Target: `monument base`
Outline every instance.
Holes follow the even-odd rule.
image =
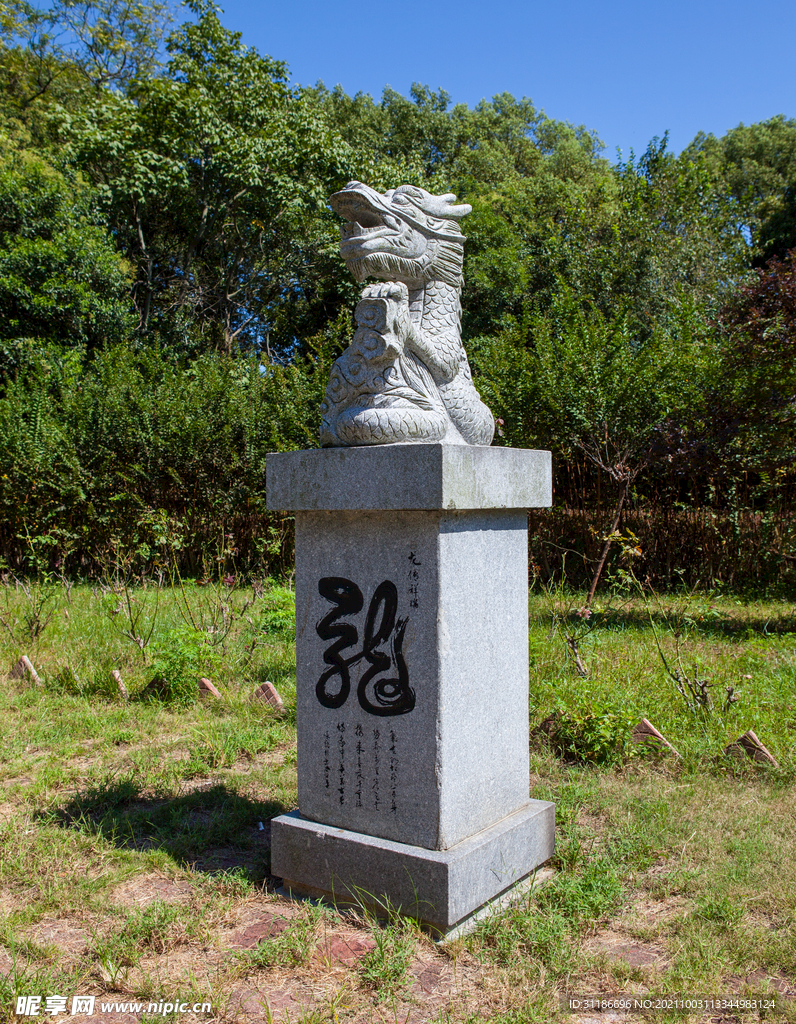
[[[447,850],[431,850],[354,832],[304,819],[295,811],[272,820],[272,874],[284,878],[284,888],[295,893],[329,900],[337,904],[357,905],[382,915],[388,908],[414,918],[435,933],[446,935],[467,922],[489,903],[500,898],[554,854],[555,804],[531,799],[524,807]]]

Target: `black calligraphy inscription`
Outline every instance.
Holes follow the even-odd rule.
[[[372,789],[374,797],[374,805],[377,810],[379,807],[379,779],[380,757],[380,744],[379,746],[380,733],[379,729],[373,729],[374,745],[374,772],[373,776]]]
[[[357,761],[355,794],[356,800],[356,807],[362,807],[362,795],[363,777],[362,762],[363,746],[362,742],[363,730],[361,725],[357,724],[355,730],[355,734],[357,738],[356,749]]]
[[[338,740],[339,754],[340,758],[339,763],[339,784],[338,791],[340,804],[344,805],[345,787],[345,723],[337,723],[337,728],[339,735]]]
[[[330,736],[327,730],[324,734],[324,770],[325,788],[330,789]]]
[[[320,580],[318,586],[320,595],[336,606],[317,624],[316,631],[322,640],[331,640],[339,637],[336,643],[326,649],[323,656],[324,662],[332,667],[322,674],[316,685],[316,694],[319,701],[325,708],[336,709],[343,705],[350,694],[350,674],[347,666],[360,659],[356,657],[346,660],[340,652],[358,643],[358,633],[353,625],[337,622],[341,617],[356,614],[363,608],[363,594],[353,581],[337,577],[327,577]],[[327,685],[338,673],[340,677],[340,687],[337,693],[329,692]]]
[[[390,729],[390,774],[391,796],[391,810],[396,813],[397,809],[396,794],[397,790],[397,775],[398,761],[396,753],[396,735],[394,731]]]
[[[403,642],[408,620],[396,620],[398,597],[396,585],[390,581],[384,581],[378,586],[370,603],[365,624],[363,654],[370,666],[361,678],[357,693],[360,706],[368,713],[379,716],[400,715],[411,711],[415,705],[415,695],[408,683],[408,671],[402,651]],[[391,670],[394,661],[398,677],[377,679],[378,674]],[[391,655],[386,654],[378,648],[390,640]],[[372,699],[367,687],[373,682]]]
[[[358,644],[358,632],[355,626],[338,620],[359,612],[364,604],[362,592],[352,581],[339,577],[327,577],[320,580],[318,586],[320,595],[336,606],[317,624],[316,631],[321,639],[337,641],[324,651],[323,661],[331,667],[323,673],[316,684],[316,696],[324,707],[335,709],[343,706],[350,693],[350,667],[364,659],[368,664],[357,688],[358,701],[363,710],[375,716],[393,716],[411,712],[415,706],[415,691],[409,686],[408,671],[402,650],[408,619],[397,619],[398,593],[395,584],[387,579],[378,585],[369,606],[366,617],[362,650],[344,658],[341,652]],[[397,673],[395,677],[377,678],[380,674],[389,671],[394,664]],[[336,676],[340,676],[339,689],[330,691],[328,685]],[[380,648],[389,642],[390,655]]]
[[[411,608],[418,608],[418,586],[419,574],[414,567],[423,565],[420,561],[416,559],[414,552],[410,552],[408,557],[411,567],[409,573],[409,604]]]

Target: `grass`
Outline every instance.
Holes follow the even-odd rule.
[[[292,596],[286,587],[216,588],[185,584],[179,589],[56,587],[42,595],[5,586],[0,594],[0,673],[28,654],[43,683],[5,679],[0,691],[0,1019],[11,1019],[16,995],[93,994],[100,1000],[213,1002],[213,1018],[324,1021],[550,1022],[570,1019],[558,1002],[565,993],[611,996],[626,993],[764,997],[796,985],[796,617],[789,601],[689,594],[663,599],[617,596],[584,612],[583,595],[533,590],[530,609],[532,727],[555,715],[557,734],[531,733],[531,794],[557,803],[556,876],[467,937],[441,948],[395,914],[386,922],[290,902],[273,892],[268,840],[270,818],[296,806],[295,695]],[[767,1012],[651,1013],[658,1021],[796,1021],[796,997]],[[683,756],[657,756],[630,743],[629,727],[642,716],[649,718]],[[727,744],[752,728],[779,762],[775,768],[724,755]],[[663,661],[708,684],[709,704],[693,706]],[[250,698],[254,689],[269,678],[286,700],[283,715]],[[209,674],[224,699],[198,700],[196,681]],[[131,697],[123,700],[110,673],[119,670]],[[150,682],[159,675],[168,683],[154,692]]]
[[[305,903],[302,908],[302,912],[279,935],[261,940],[254,949],[248,950],[240,954],[241,971],[245,975],[250,968],[291,967],[307,964],[315,951],[321,926],[324,916],[322,909],[310,903]]]
[[[786,777],[796,774],[796,605],[781,601],[745,601],[729,596],[686,594],[666,602],[622,597],[596,605],[588,622],[579,618],[578,595],[540,592],[532,596],[531,663],[531,718],[540,721],[558,707],[574,718],[593,708],[619,725],[646,716],[673,743],[689,767],[700,770],[743,732],[752,728],[781,765]],[[689,677],[707,678],[711,708],[690,708],[664,667],[663,657],[672,667],[678,659]],[[567,638],[576,637],[580,656],[588,675],[584,678],[574,670]],[[728,690],[735,700],[726,707]]]

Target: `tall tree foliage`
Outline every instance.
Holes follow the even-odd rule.
[[[23,145],[12,126],[0,124],[0,387],[3,375],[18,366],[24,348],[51,346],[57,350],[70,349],[86,351],[126,340],[133,325],[129,302],[130,270],[118,253],[98,211],[96,194],[72,173],[64,173]]]
[[[720,320],[727,339],[723,369],[724,385],[717,406],[724,414],[723,441],[739,466],[758,469],[769,485],[776,484],[777,476],[796,467],[796,286],[796,249],[792,249],[782,261],[773,256],[723,309]]]
[[[231,351],[264,346],[270,334],[280,327],[280,308],[300,300],[301,263],[308,258],[308,248],[299,244],[312,230],[331,187],[345,179],[349,149],[301,95],[287,85],[285,65],[244,46],[239,35],[224,29],[212,4],[197,0],[190,4],[198,19],[179,28],[167,40],[169,59],[164,75],[134,80],[125,94],[104,92],[95,103],[63,119],[62,130],[74,162],[89,176],[106,200],[110,222],[124,254],[137,267],[133,295],[142,336],[152,333],[177,347]],[[289,327],[276,340],[285,349],[293,343]]]
[[[796,245],[796,120],[779,115],[766,121],[750,125],[741,124],[720,139],[700,133],[688,149],[687,154],[700,153],[705,155],[722,185],[735,205],[735,216],[747,233],[756,265],[762,267],[773,255],[781,258]]]
[[[155,73],[159,66],[158,55],[169,16],[166,0],[55,0],[51,6],[33,5],[24,0],[3,0],[0,16],[0,81],[6,110],[26,123],[41,143],[49,138],[50,121],[47,115],[55,107],[74,109],[108,88],[125,89],[132,81]]]

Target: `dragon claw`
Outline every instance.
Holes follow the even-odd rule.
[[[381,298],[384,299],[391,299],[400,303],[404,302],[408,303],[408,287],[402,282],[379,282],[366,286],[361,293],[361,300]]]

